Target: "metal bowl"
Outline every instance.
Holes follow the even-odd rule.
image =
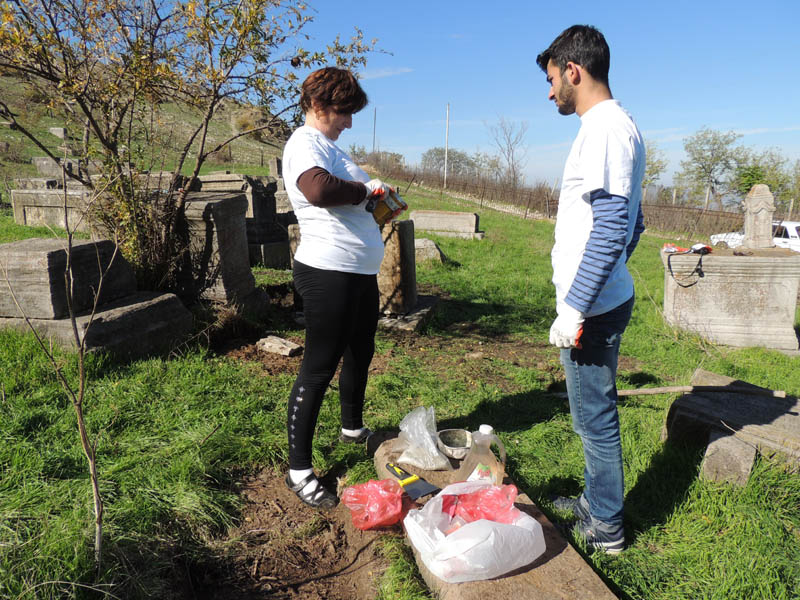
[[[471,446],[472,438],[471,432],[464,429],[446,429],[438,432],[437,439],[437,446],[448,457],[460,460],[464,458],[468,452]]]

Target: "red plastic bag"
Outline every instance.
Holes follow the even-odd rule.
[[[353,523],[356,528],[364,530],[387,526],[395,524],[404,516],[402,496],[403,491],[397,480],[391,479],[384,480],[371,480],[366,483],[354,485],[345,489],[340,500],[350,509]]]
[[[513,485],[504,485],[502,486],[490,486],[474,492],[457,496],[457,502],[451,514],[455,517],[459,517],[468,523],[482,519],[508,524],[514,523],[519,517],[521,513],[513,504],[518,494],[517,488]]]

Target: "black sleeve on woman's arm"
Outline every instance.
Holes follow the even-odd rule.
[[[312,167],[300,175],[297,180],[297,186],[311,205],[324,208],[345,205],[358,204],[366,198],[367,192],[366,187],[362,182],[348,181],[334,176],[321,167]]]

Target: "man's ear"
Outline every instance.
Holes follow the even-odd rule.
[[[578,64],[571,61],[568,61],[565,68],[564,76],[569,82],[573,86],[579,83],[581,79],[581,68]]]

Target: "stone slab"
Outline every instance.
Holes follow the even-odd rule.
[[[702,256],[696,254],[680,255],[661,254],[665,270],[664,317],[671,325],[695,332],[716,343],[742,347],[756,346],[786,350],[798,350],[798,339],[794,329],[794,321],[800,277],[800,255],[787,249],[776,248],[767,250],[754,251],[751,256],[718,253]]]
[[[531,564],[505,576],[491,580],[451,584],[445,583],[428,570],[414,549],[414,554],[422,577],[436,597],[445,600],[574,600],[578,599],[609,600],[616,598],[599,577],[572,546],[567,543],[556,528],[526,494],[520,494],[517,498],[516,507],[536,519],[542,526],[545,538],[546,552]],[[395,462],[401,453],[397,438],[384,441],[375,451],[374,462],[379,478],[392,478],[385,466],[387,462]],[[455,471],[427,471],[403,464],[405,469],[441,488],[453,482]],[[507,476],[504,483],[514,483]],[[458,461],[453,461],[455,468]]]
[[[432,317],[439,300],[436,296],[424,295],[418,295],[416,304],[409,312],[404,315],[382,316],[378,322],[378,326],[383,329],[410,332],[416,332]]]
[[[67,257],[64,239],[32,238],[0,245],[0,317],[22,317],[20,306],[28,318],[55,319],[67,317],[69,313],[65,280]],[[87,310],[93,305],[102,273],[103,279],[99,302],[103,304],[136,291],[135,275],[130,265],[119,252],[114,256],[115,245],[109,240],[94,241],[73,241],[71,262],[72,280],[72,309],[77,313]]]
[[[69,227],[78,231],[88,231],[90,228],[88,220],[84,217],[91,195],[89,191],[71,188],[65,191],[61,189],[33,189],[11,190],[11,198],[15,222],[20,225],[33,226],[47,226],[63,228]],[[68,221],[65,218],[65,206]]]
[[[678,397],[670,408],[662,433],[662,440],[683,441],[702,445],[709,444],[704,461],[704,475],[715,479],[740,483],[746,482],[756,450],[781,452],[791,460],[800,463],[800,400],[791,397],[779,398],[735,392],[695,392]],[[729,386],[737,388],[750,388],[764,393],[765,389],[733,378],[698,369],[692,377],[692,386]]]
[[[455,211],[415,210],[410,213],[409,219],[413,221],[417,230],[425,231],[446,232],[462,234],[474,234],[479,232],[479,216],[475,213],[471,213]]]
[[[93,322],[89,326],[89,315],[85,313],[77,317],[79,338],[84,340],[88,351],[104,351],[123,357],[140,357],[168,351],[186,339],[192,328],[192,316],[175,295],[152,292],[138,292],[101,307],[95,315]],[[30,323],[39,334],[67,347],[76,347],[72,326],[69,319],[31,319]],[[23,318],[0,318],[0,327],[11,327],[26,332],[29,328]]]
[[[432,240],[424,238],[419,238],[414,240],[415,246],[415,259],[417,263],[423,262],[431,260],[441,263],[445,262],[446,258],[437,244]]]
[[[705,479],[718,482],[726,482],[738,485],[745,485],[750,475],[757,451],[755,447],[726,432],[715,429],[709,433],[709,443],[701,467],[701,476]]]

